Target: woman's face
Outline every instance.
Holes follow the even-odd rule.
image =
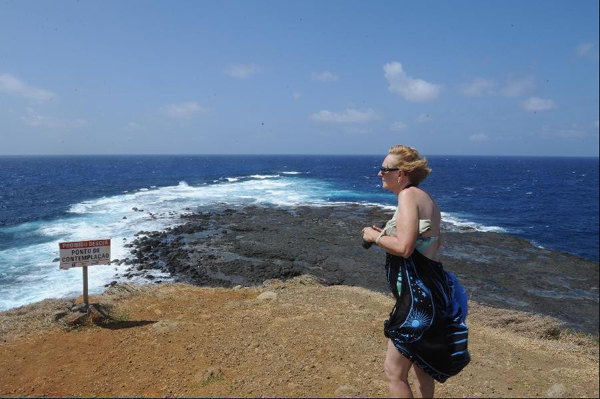
[[[382,179],[382,188],[389,190],[394,191],[399,185],[398,181],[401,173],[399,170],[393,170],[385,173],[379,170],[378,176]],[[382,163],[382,168],[395,168],[395,163],[397,160],[396,156],[392,155],[388,155]]]

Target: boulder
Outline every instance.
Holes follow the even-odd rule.
[[[262,293],[256,298],[260,301],[266,301],[273,300],[277,299],[277,293],[276,293],[272,291],[267,291]]]

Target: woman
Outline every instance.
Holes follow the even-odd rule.
[[[388,283],[396,300],[396,304],[384,326],[385,335],[389,339],[384,369],[389,382],[390,397],[414,397],[408,381],[408,372],[413,367],[416,397],[434,397],[434,380],[442,382],[461,371],[470,361],[467,345],[468,328],[465,323],[467,311],[466,293],[452,274],[444,271],[442,264],[438,262],[438,250],[440,246],[440,211],[434,200],[417,186],[432,172],[425,161],[414,148],[399,145],[391,148],[378,174],[382,181],[383,188],[394,192],[398,197],[398,209],[392,218],[382,230],[374,226],[363,229],[363,240],[380,245],[387,252],[386,267]]]

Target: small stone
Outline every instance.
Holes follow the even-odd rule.
[[[205,385],[214,381],[221,380],[224,376],[220,368],[214,367],[212,367],[207,369],[204,373],[200,373],[196,374],[196,378],[201,384]]]
[[[265,291],[267,292],[264,292],[257,297],[257,299],[261,301],[270,300],[274,300],[277,298],[277,294],[275,292],[269,291]]]
[[[241,285],[235,285],[237,286],[233,287],[233,290],[239,290],[243,288],[243,286]]]
[[[547,398],[563,398],[567,397],[567,391],[564,385],[560,384],[555,384],[548,390],[547,394]]]

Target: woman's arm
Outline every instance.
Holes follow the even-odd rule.
[[[399,193],[398,202],[399,210],[396,221],[397,236],[382,236],[377,244],[391,254],[407,258],[413,253],[418,236],[418,226],[419,222],[418,209],[414,190],[404,190]],[[374,242],[379,235],[374,229],[365,229],[364,236],[366,241]]]

